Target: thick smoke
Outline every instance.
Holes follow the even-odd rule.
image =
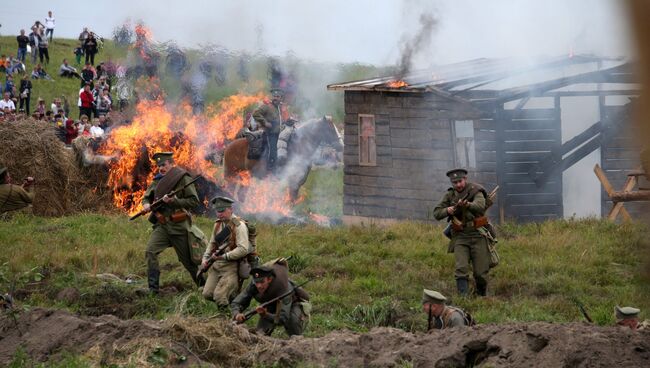
[[[431,13],[422,13],[419,18],[420,28],[414,37],[405,41],[402,45],[399,61],[398,77],[401,79],[410,72],[413,65],[413,58],[419,53],[424,53],[430,50],[429,45],[430,45],[433,33],[438,23]]]

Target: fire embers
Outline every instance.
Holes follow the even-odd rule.
[[[409,86],[407,85],[409,84],[402,80],[395,80],[393,81],[389,82],[385,85],[388,87],[393,88],[401,88]]]

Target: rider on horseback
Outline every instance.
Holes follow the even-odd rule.
[[[278,88],[275,88],[271,90],[271,101],[266,100],[263,104],[254,111],[252,116],[255,120],[264,130],[269,151],[267,166],[270,171],[274,170],[277,159],[277,145],[280,132],[284,124],[290,120],[287,108],[283,103],[284,91]]]

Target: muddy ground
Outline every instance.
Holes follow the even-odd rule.
[[[65,352],[82,355],[98,365],[119,364],[132,364],[138,366],[230,366],[274,365],[288,367],[305,362],[311,366],[372,367],[388,367],[405,366],[408,361],[415,367],[639,367],[650,367],[650,331],[634,331],[616,327],[598,327],[583,323],[561,324],[546,323],[487,325],[422,334],[414,334],[391,328],[377,328],[365,334],[337,331],[318,338],[295,337],[288,340],[260,337],[218,318],[202,320],[187,318],[158,321],[122,320],[110,315],[95,317],[78,316],[64,311],[35,308],[31,311],[16,313],[16,321],[6,312],[0,318],[0,366],[10,363],[19,348],[35,361],[59,360]]]

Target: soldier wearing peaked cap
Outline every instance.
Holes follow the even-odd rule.
[[[192,260],[190,246],[191,216],[189,211],[199,204],[199,199],[194,183],[188,186],[171,198],[168,193],[181,188],[192,180],[190,174],[182,168],[175,166],[173,158],[173,152],[159,152],[152,155],[159,171],[145,192],[142,203],[144,209],[149,209],[152,203],[161,198],[165,204],[153,211],[149,219],[153,226],[153,231],[149,240],[145,253],[148,271],[148,282],[149,292],[158,293],[160,273],[158,258],[160,253],[169,247],[173,247],[179,260],[190,274],[194,282],[198,285],[203,281],[196,278],[197,266]]]
[[[240,268],[246,266],[241,263],[248,261],[246,257],[255,252],[254,245],[249,242],[249,230],[245,221],[233,214],[233,199],[226,197],[220,196],[212,199],[211,204],[216,211],[218,218],[215,222],[212,235],[208,245],[203,255],[202,268],[206,268],[211,258],[214,262],[208,270],[208,276],[202,294],[206,299],[213,300],[219,307],[227,308],[240,289]],[[225,246],[224,250],[217,255],[217,250]]]
[[[277,148],[279,136],[284,124],[289,120],[289,115],[287,107],[283,103],[284,93],[283,89],[275,88],[271,90],[271,100],[263,102],[253,113],[251,117],[263,128],[268,149],[267,166],[269,170],[274,170],[277,158]]]
[[[640,323],[638,318],[640,311],[640,309],[632,307],[622,307],[616,306],[615,308],[616,324],[620,326],[627,327],[633,330],[638,330],[645,329],[647,325],[647,322]]]
[[[10,175],[6,167],[0,167],[0,214],[10,211],[18,210],[28,206],[33,202],[34,196],[33,187],[34,179],[30,177],[25,178],[22,185],[18,185],[12,184]]]
[[[244,320],[244,312],[254,298],[258,303],[264,303],[282,295],[288,291],[293,290],[289,295],[265,307],[257,307],[256,311],[259,316],[259,320],[256,327],[257,332],[270,336],[277,325],[282,325],[289,336],[302,334],[309,317],[311,306],[308,293],[301,287],[297,288],[295,283],[289,279],[287,261],[279,258],[251,270],[252,282],[231,302],[231,308],[233,319],[240,322]]]
[[[440,293],[436,291],[425,289],[424,288],[422,300],[423,310],[428,315],[428,331],[434,329],[443,329],[464,326],[468,326],[473,324],[471,316],[459,308],[445,305],[447,298]]]
[[[486,228],[488,221],[485,212],[488,206],[486,202],[488,195],[482,186],[467,181],[467,170],[460,168],[450,170],[446,173],[452,184],[434,210],[434,217],[438,220],[447,219],[451,224],[451,236],[449,248],[449,252],[453,252],[455,256],[455,276],[458,292],[462,295],[467,295],[469,290],[470,261],[473,269],[473,274],[476,285],[476,294],[483,296],[487,295],[488,275],[491,261]]]

